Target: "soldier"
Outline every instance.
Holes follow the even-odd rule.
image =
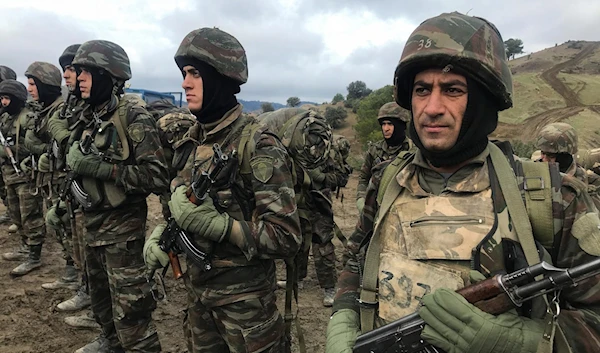
[[[210,254],[213,268],[209,270],[189,258],[185,281],[188,292],[188,306],[184,321],[184,332],[187,339],[189,352],[282,352],[286,343],[283,320],[277,309],[275,294],[275,258],[292,258],[301,244],[301,238],[289,157],[280,141],[254,120],[242,115],[242,108],[235,96],[247,79],[248,71],[245,51],[236,38],[216,28],[201,28],[191,32],[184,38],[175,55],[175,60],[183,75],[183,84],[189,108],[198,121],[180,142],[174,153],[174,165],[180,172],[171,183],[172,196],[169,204],[172,217],[183,230],[187,231],[197,246]],[[232,158],[201,204],[192,203],[186,194],[192,177],[210,169],[214,144],[218,144],[223,152]],[[146,263],[151,270],[168,264],[168,256],[157,244],[164,228],[164,224],[155,229],[147,241],[144,251]],[[230,155],[234,150],[239,152],[237,157]]]
[[[154,190],[167,189],[167,170],[154,121],[145,109],[143,101],[134,95],[122,95],[125,82],[131,78],[129,59],[125,51],[117,43],[101,40],[92,40],[81,45],[71,63],[77,71],[81,96],[89,106],[80,113],[78,127],[69,134],[67,118],[54,120],[57,124],[62,122],[62,129],[54,125],[53,131],[63,131],[63,135],[53,134],[57,141],[73,140],[66,158],[68,169],[78,176],[76,182],[85,194],[72,192],[75,199],[84,200],[84,219],[86,231],[85,257],[92,308],[95,318],[102,328],[103,335],[75,352],[159,352],[161,348],[151,314],[157,305],[152,292],[154,284],[146,270],[142,254],[144,244],[147,209],[146,197]]]
[[[409,140],[406,136],[406,126],[410,119],[409,112],[401,107],[396,102],[390,102],[383,105],[380,109],[378,115],[378,121],[382,129],[383,139],[370,145],[365,155],[364,161],[359,174],[359,180],[357,188],[357,208],[361,213],[364,205],[367,186],[373,174],[373,168],[380,163],[385,161],[389,161],[396,157],[400,151],[407,151],[410,147]]]
[[[47,210],[46,219],[51,221],[47,223],[47,227],[54,230],[57,236],[57,240],[63,249],[63,256],[66,262],[65,270],[63,275],[53,282],[42,284],[42,288],[52,290],[62,288],[75,289],[79,289],[79,271],[75,268],[75,264],[73,250],[73,242],[70,221],[62,222],[57,217],[56,212],[58,201],[59,187],[58,183],[62,184],[65,177],[61,175],[54,184],[53,205]],[[55,141],[50,126],[51,119],[57,119],[68,114],[72,117],[72,111],[78,99],[73,93],[77,87],[76,73],[74,69],[71,65],[71,61],[80,45],[76,44],[68,47],[59,59],[66,85],[69,90],[69,96],[59,111],[55,111],[48,122],[48,131],[52,145]],[[46,159],[50,158],[54,160],[55,173],[65,174],[65,165],[64,160],[59,160],[53,151],[50,156],[45,151],[42,158]],[[66,143],[62,145],[55,145],[63,149],[61,156],[66,154],[64,150]],[[65,211],[65,217],[70,216]]]
[[[0,177],[0,197],[3,203],[7,208],[6,212],[0,215],[0,224],[8,223],[11,219],[10,214],[8,208],[7,193],[7,189],[4,183],[4,178]],[[16,81],[16,73],[10,68],[6,66],[0,65],[0,83],[5,80],[11,79]],[[10,232],[13,233],[17,231],[17,229],[13,229],[15,230]]]
[[[0,156],[3,160],[2,173],[7,189],[9,208],[13,222],[17,225],[21,245],[12,252],[3,254],[3,259],[11,261],[29,261],[30,266],[40,266],[39,255],[41,248],[41,241],[45,232],[40,195],[32,195],[29,189],[30,175],[22,171],[19,164],[30,155],[30,151],[25,147],[24,140],[27,126],[31,117],[30,106],[26,106],[27,96],[27,90],[24,85],[15,80],[10,79],[0,82],[0,96],[2,100],[3,113],[0,117],[0,129],[6,140],[12,144],[11,148],[16,164],[12,164],[5,148],[0,148]],[[25,272],[12,270],[11,275],[21,275]]]
[[[494,25],[483,19],[453,12],[425,20],[409,37],[395,72],[395,98],[398,104],[411,110],[410,136],[418,151],[403,153],[387,166],[380,180],[373,180],[368,189],[363,213],[355,231],[348,242],[349,260],[339,280],[333,314],[328,327],[326,352],[350,352],[358,335],[417,311],[425,323],[421,338],[448,353],[469,352],[549,352],[555,322],[543,299],[535,300],[524,308],[497,315],[486,314],[453,291],[479,279],[539,262],[541,257],[550,258],[557,267],[571,267],[597,259],[599,254],[600,220],[583,184],[573,177],[559,173],[555,165],[521,161],[489,142],[488,136],[497,126],[498,112],[512,106],[512,79],[502,38]],[[600,295],[597,285],[600,275],[595,276],[561,292],[555,352],[596,352],[600,334],[597,323],[600,318],[598,306]],[[531,196],[533,179],[522,173],[526,162],[528,168],[544,169],[552,175],[543,188],[552,195],[545,230],[537,218],[527,216],[519,184],[527,199]],[[545,246],[537,248],[534,240]]]

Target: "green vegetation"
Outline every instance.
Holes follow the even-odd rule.
[[[504,42],[506,51],[507,58],[510,59],[514,59],[514,56],[518,54],[522,54],[523,52],[523,43],[521,39],[510,38]]]
[[[523,142],[519,140],[512,140],[511,143],[514,153],[518,156],[524,158],[530,158],[533,152],[536,150],[534,141],[524,142]]]
[[[344,97],[341,93],[337,93],[333,98],[331,103],[334,104],[338,104],[336,103],[340,102],[344,101]]]
[[[261,104],[261,109],[263,113],[268,112],[274,111],[275,110],[272,103],[266,102],[265,102]]]
[[[355,81],[350,83],[347,87],[347,89],[348,93],[346,98],[347,100],[360,99],[369,95],[372,91],[371,89],[367,88],[366,84],[362,81]]]
[[[596,75],[582,74],[568,74],[560,73],[556,76],[564,82],[572,90],[577,93],[582,104],[589,105],[600,105],[600,76]]]
[[[381,139],[381,130],[377,118],[378,112],[381,106],[386,103],[392,101],[393,93],[393,86],[389,85],[374,91],[368,96],[361,100],[358,106],[357,115],[358,121],[355,127],[359,139],[364,147],[370,141],[375,141]]]
[[[299,105],[301,101],[300,102],[300,98],[296,97],[289,97],[287,100],[287,106],[291,107],[295,107]]]
[[[347,111],[342,107],[327,107],[325,111],[324,116],[326,121],[332,128],[336,129],[342,126],[343,122],[344,122],[348,115]]]

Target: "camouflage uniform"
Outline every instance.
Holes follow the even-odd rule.
[[[482,153],[467,160],[465,165],[446,179],[431,167],[420,149],[393,162],[387,169],[391,174],[385,191],[379,190],[381,181],[374,177],[367,190],[365,207],[355,231],[348,242],[348,263],[340,276],[333,315],[328,328],[327,353],[341,352],[352,347],[356,336],[370,328],[360,327],[369,323],[362,311],[374,309],[374,328],[418,310],[422,298],[426,300],[437,293],[439,288],[458,289],[470,283],[469,271],[475,269],[487,277],[526,266],[524,251],[515,235],[514,222],[508,214],[506,202],[493,168],[490,152],[495,147],[488,143]],[[502,110],[511,106],[512,82],[501,37],[493,25],[482,19],[455,13],[439,15],[424,22],[413,32],[408,40],[395,75],[396,100],[401,106],[410,107],[410,95],[406,90],[415,73],[411,68],[443,67],[449,63],[455,68],[478,80],[496,99],[497,109]],[[594,206],[581,182],[568,175],[561,175],[555,167],[550,166],[554,237],[543,242],[554,264],[560,267],[572,267],[597,258],[596,250],[584,243],[600,236],[598,217]],[[565,290],[561,296],[561,311],[558,321],[572,352],[594,352],[600,335],[597,284],[600,276],[596,275],[574,288]],[[380,261],[374,283],[379,285],[373,289],[365,284],[370,281],[374,273],[365,273],[365,252],[377,235],[381,249],[373,254]],[[519,315],[529,316],[542,326],[545,304],[539,309],[540,300],[531,307],[531,314],[518,310]],[[523,192],[524,182],[521,162],[516,159],[511,163],[519,189]],[[376,294],[378,305],[359,308],[358,297],[365,303],[372,294]],[[506,343],[491,331],[487,337],[495,346]],[[449,343],[456,353],[458,343]],[[564,352],[556,346],[556,352]]]
[[[7,221],[10,217],[8,207],[9,207],[7,199],[7,189],[4,183],[4,178],[0,176],[0,197],[7,208],[7,213],[0,216],[0,222]],[[16,73],[10,68],[6,66],[0,65],[0,83],[5,80],[11,79],[12,80],[16,80]],[[6,215],[9,215],[8,219],[6,219]]]
[[[2,174],[7,190],[9,208],[13,222],[18,226],[18,233],[25,248],[19,252],[25,255],[30,251],[26,247],[40,246],[43,241],[45,232],[41,203],[41,195],[33,195],[30,191],[30,175],[22,172],[19,166],[20,162],[30,155],[30,151],[25,147],[24,142],[26,127],[31,116],[31,112],[28,105],[12,116],[7,111],[0,116],[0,129],[5,138],[13,144],[11,148],[19,170],[19,176],[7,156],[3,156]],[[16,80],[4,80],[0,85],[0,94],[10,94],[17,100],[25,102],[27,98],[27,92],[25,86]],[[12,260],[23,260],[25,259],[16,257]],[[5,259],[12,257],[5,254]],[[1,154],[5,154],[4,149]]]
[[[246,245],[238,247],[229,242],[213,243],[194,233],[194,240],[212,255],[213,268],[207,272],[189,261],[185,281],[188,294],[188,306],[184,322],[184,330],[188,343],[188,352],[282,352],[286,343],[283,320],[277,309],[275,299],[275,258],[289,258],[294,256],[301,242],[300,226],[295,202],[290,159],[279,139],[263,127],[256,127],[253,134],[247,135],[243,152],[240,145],[246,126],[256,126],[254,119],[242,116],[242,106],[238,104],[213,123],[195,125],[178,145],[174,155],[174,161],[188,161],[173,181],[171,189],[184,183],[189,185],[193,171],[207,170],[211,161],[213,143],[219,143],[225,154],[238,149],[241,162],[240,169],[234,159],[211,190],[210,195],[218,212],[225,212],[241,226]],[[220,74],[234,80],[241,85],[247,81],[247,63],[244,49],[234,37],[216,28],[202,28],[191,32],[184,38],[174,58],[182,70],[181,59],[194,58],[210,65]]]
[[[597,208],[600,207],[600,197],[597,186],[600,185],[600,177],[592,171],[582,168],[577,158],[578,144],[578,138],[577,133],[573,127],[566,123],[553,123],[544,127],[539,133],[536,143],[536,147],[543,153],[548,153],[557,154],[557,163],[561,155],[565,155],[570,157],[571,163],[567,166],[563,166],[559,165],[560,171],[579,180],[588,185],[588,191]],[[591,178],[592,183],[588,182]]]
[[[143,101],[133,94],[119,97],[115,94],[125,81],[131,78],[129,59],[123,49],[115,43],[99,40],[93,40],[82,44],[71,63],[77,67],[101,69],[113,77],[114,89],[109,102],[100,105],[101,109],[90,107],[79,114],[79,124],[70,137],[71,141],[79,141],[100,124],[92,143],[105,157],[93,156],[103,165],[112,171],[107,181],[91,174],[80,176],[77,180],[91,197],[91,207],[84,209],[86,236],[86,263],[93,313],[111,347],[128,351],[160,352],[161,348],[151,315],[156,306],[152,291],[154,284],[150,279],[142,257],[147,215],[146,197],[155,190],[163,190],[168,187],[167,170],[155,123],[144,107]],[[68,167],[79,174],[73,156],[80,153],[74,143],[69,150],[67,157]],[[94,348],[94,341],[82,350]]]
[[[404,142],[396,146],[389,146],[385,139],[370,144],[364,158],[364,161],[359,174],[359,180],[357,188],[357,200],[365,197],[366,192],[369,181],[373,173],[372,172],[373,167],[382,162],[392,160],[402,151],[407,151],[410,147],[408,136]],[[409,112],[399,106],[394,102],[390,102],[383,105],[378,112],[378,121],[394,119],[398,119],[407,124],[411,118]]]

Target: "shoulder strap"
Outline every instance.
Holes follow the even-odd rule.
[[[535,239],[541,243],[545,248],[549,249],[553,246],[555,231],[553,225],[552,198],[550,170],[547,163],[541,162],[521,161],[524,175],[524,182],[523,189],[527,211]]]
[[[403,151],[385,169],[378,191],[377,201],[380,206],[377,213],[372,237],[370,241],[365,259],[365,263],[362,281],[362,288],[359,302],[361,306],[360,309],[361,331],[364,333],[373,330],[377,304],[377,290],[379,266],[381,249],[380,238],[380,225],[387,212],[400,193],[402,189],[398,183],[392,181],[400,171],[406,167],[414,157],[414,151]]]

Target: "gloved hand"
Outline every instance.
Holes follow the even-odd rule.
[[[68,217],[65,207],[61,207],[62,218],[58,215],[57,210],[57,205],[55,205],[48,209],[45,219],[46,224],[49,228],[56,229],[62,229],[66,223],[65,216]],[[61,206],[64,206],[64,203],[61,202]]]
[[[357,199],[356,203],[359,214],[362,213],[365,203],[365,199],[364,197],[362,198]]]
[[[155,270],[167,266],[169,262],[169,257],[167,253],[161,250],[158,244],[160,239],[161,235],[166,227],[166,224],[163,223],[158,225],[153,231],[150,236],[145,241],[143,249],[143,254],[144,260],[146,265],[149,270]]]
[[[359,316],[357,312],[351,309],[341,309],[333,314],[328,323],[326,337],[326,353],[352,353],[353,347],[360,332],[359,323]]]
[[[217,242],[222,242],[230,233],[233,221],[227,213],[219,213],[214,206],[212,199],[208,195],[200,206],[197,206],[190,201],[186,195],[187,186],[179,186],[173,193],[169,202],[169,206],[172,216],[180,227],[185,230],[189,231],[207,239]]]
[[[103,161],[101,157],[92,153],[85,155],[80,151],[79,142],[75,142],[70,148],[66,158],[67,164],[69,168],[79,175],[88,176],[104,180],[108,180],[112,178],[114,165]]]
[[[6,150],[4,146],[0,146],[0,158],[8,160],[8,154],[7,156]]]
[[[70,133],[67,119],[62,119],[57,116],[53,116],[48,122],[48,129],[50,134],[58,143],[60,145],[68,138],[70,137]]]
[[[42,153],[44,154],[40,155],[38,162],[38,171],[42,172],[43,173],[49,173],[50,171],[50,162],[49,157],[47,153]]]
[[[32,156],[29,156],[25,158],[20,162],[20,170],[24,173],[22,174],[29,175],[31,172],[31,160]]]
[[[495,316],[484,312],[468,302],[456,292],[445,289],[438,289],[433,293],[423,297],[423,305],[418,312],[427,325],[420,336],[429,343],[449,353],[467,353],[476,352],[497,353],[514,352],[535,353],[543,332],[543,323],[511,313],[506,313]]]

